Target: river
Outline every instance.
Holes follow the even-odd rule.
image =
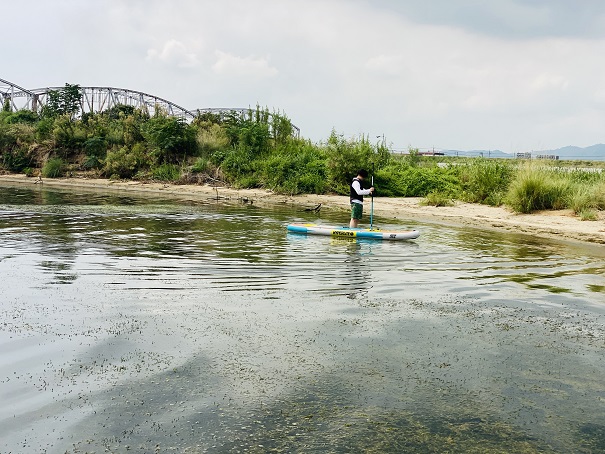
[[[420,452],[605,452],[605,250],[602,246],[565,243],[531,237],[410,220],[404,225],[378,218],[375,222],[384,227],[420,229],[421,237],[410,242],[383,242],[315,237],[286,233],[285,225],[291,221],[343,223],[347,214],[306,212],[292,206],[270,209],[204,200],[181,202],[124,195],[7,186],[0,190],[0,452],[27,453],[136,452]]]

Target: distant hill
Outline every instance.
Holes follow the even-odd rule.
[[[605,160],[605,144],[597,144],[585,148],[573,146],[568,146],[553,150],[549,150],[542,153],[557,155],[562,159],[579,160]]]
[[[561,159],[572,160],[596,160],[601,161],[605,160],[605,144],[597,144],[587,147],[568,146],[556,149],[548,150],[534,150],[530,152],[532,157],[536,157],[540,155],[553,156],[557,156]],[[454,150],[441,150],[447,156],[452,156],[475,157],[480,156],[496,158],[514,158],[517,154],[506,153],[499,150],[472,150],[468,151]]]

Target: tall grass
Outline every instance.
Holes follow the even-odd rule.
[[[530,164],[520,169],[512,181],[509,188],[507,196],[507,203],[514,211],[522,213],[529,213],[539,210],[552,209],[557,210],[569,207],[575,190],[575,184],[570,177],[563,172],[553,169],[538,166]]]
[[[459,174],[461,194],[461,198],[468,202],[485,204],[495,206],[503,205],[515,169],[510,162],[504,161],[490,160],[482,158],[478,158],[470,160],[459,166]]]
[[[571,196],[570,205],[569,207],[578,215],[582,213],[599,210],[605,210],[605,181],[599,181],[601,182],[591,184],[587,183],[577,183]]]

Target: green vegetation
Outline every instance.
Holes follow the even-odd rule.
[[[60,158],[55,157],[48,160],[42,168],[41,172],[43,177],[50,178],[57,178],[63,176],[64,171],[65,167],[63,160]]]
[[[605,174],[591,162],[548,162],[521,164],[515,160],[421,156],[414,148],[403,156],[392,155],[383,141],[374,145],[366,136],[348,139],[333,131],[325,142],[315,143],[292,135],[293,127],[287,116],[257,107],[242,115],[236,112],[226,115],[203,113],[189,123],[159,111],[152,116],[131,106],[119,105],[100,113],[79,113],[82,96],[79,86],[66,84],[64,89],[51,92],[47,103],[40,114],[25,110],[12,112],[6,103],[0,114],[0,168],[6,171],[51,177],[62,176],[65,172],[117,179],[150,180],[192,184],[218,182],[244,188],[265,188],[284,194],[315,193],[347,194],[349,182],[359,168],[366,168],[373,174],[378,196],[423,197],[425,205],[448,206],[456,200],[499,206],[505,204],[521,214],[546,209],[571,209],[584,220],[598,219],[599,211],[605,210]]]
[[[440,207],[445,206],[454,206],[454,201],[451,197],[446,194],[439,192],[431,192],[421,201],[421,205],[430,206]]]
[[[508,195],[508,204],[516,211],[522,213],[530,213],[535,210],[556,209],[564,209],[568,204],[568,199],[571,189],[571,181],[558,172],[547,169],[543,169],[532,166],[528,166],[519,170],[515,178],[511,183]]]
[[[539,166],[529,164],[517,170],[509,186],[506,202],[513,210],[523,213],[530,213],[537,210],[554,209],[571,209],[577,214],[583,213],[581,218],[587,220],[596,219],[596,210],[605,210],[605,174],[598,172],[573,170],[561,168]]]
[[[477,158],[461,168],[460,177],[461,198],[467,202],[487,204],[494,206],[498,206],[503,204],[514,170],[513,166],[510,162]]]

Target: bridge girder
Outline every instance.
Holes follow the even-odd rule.
[[[35,99],[35,95],[30,91],[6,80],[0,78],[0,95],[2,98],[2,106],[8,99],[9,105],[11,110],[18,110],[19,108],[25,108],[33,110],[37,109],[32,109],[31,104]],[[17,94],[24,94],[21,96],[26,96],[28,99],[26,106],[24,107],[23,106],[19,107],[15,102],[15,98],[20,96]]]
[[[194,118],[194,113],[182,107],[163,98],[134,90],[110,87],[79,87],[82,95],[80,106],[82,112],[97,113],[111,108],[118,105],[128,105],[144,111],[151,115],[159,108],[169,115],[189,119]],[[12,91],[11,96],[13,100],[13,105],[16,105],[15,99],[22,98],[21,108],[25,108],[37,111],[48,102],[49,92],[62,90],[64,87],[46,87],[29,90]],[[36,100],[34,109],[32,100]]]
[[[246,116],[255,110],[250,108],[204,108],[189,110],[163,98],[143,92],[121,88],[107,87],[80,87],[82,95],[80,106],[82,112],[95,113],[104,111],[118,105],[127,105],[144,111],[152,116],[158,108],[170,115],[190,121],[204,113],[211,113],[223,118],[235,114]],[[7,81],[0,79],[0,95],[4,103],[8,98],[11,110],[28,109],[38,113],[48,101],[50,91],[60,91],[65,87],[52,87],[38,88],[29,90]],[[294,134],[298,137],[301,129],[292,124]]]

